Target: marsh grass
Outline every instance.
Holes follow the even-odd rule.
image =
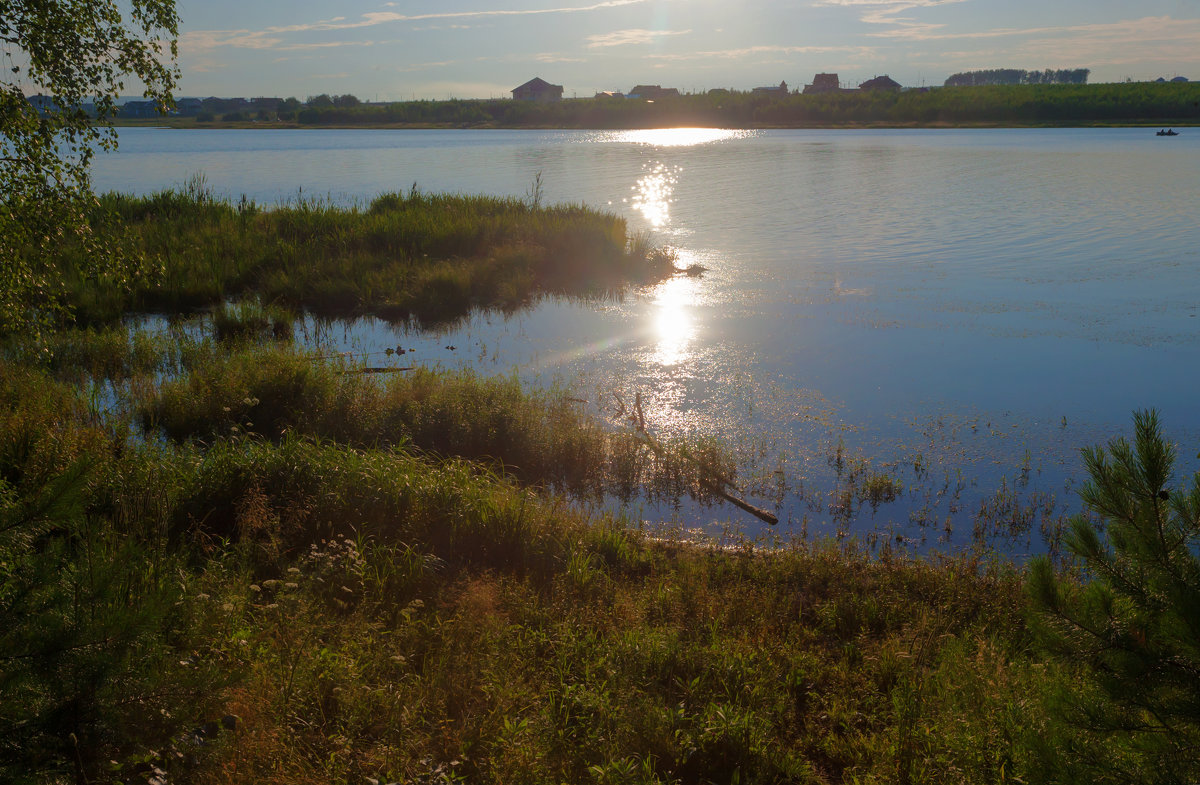
[[[411,193],[382,195],[364,208],[343,208],[308,199],[267,210],[247,201],[237,204],[216,199],[201,184],[144,197],[110,194],[102,197],[96,214],[121,230],[112,239],[132,258],[144,259],[152,272],[131,281],[85,282],[73,272],[80,267],[71,247],[64,250],[60,262],[78,317],[89,323],[111,322],[128,312],[184,313],[246,298],[325,316],[354,316],[369,313],[400,321],[415,317],[426,325],[460,318],[472,307],[516,308],[547,292],[588,296],[660,279],[675,272],[671,257],[644,242],[630,243],[623,218],[575,205],[544,206],[520,199]]]
[[[273,306],[262,306],[255,302],[243,302],[238,304],[224,303],[213,312],[212,317],[213,336],[219,341],[237,343],[257,342],[268,339],[288,341],[293,337],[293,326],[296,319],[295,313]]]
[[[528,391],[513,377],[483,377],[469,371],[434,371],[418,367],[407,372],[381,376],[357,373],[358,367],[338,359],[321,359],[281,345],[213,355],[181,377],[149,389],[139,408],[142,425],[149,434],[159,430],[175,441],[196,440],[207,443],[235,434],[256,434],[274,441],[293,433],[361,448],[412,449],[428,455],[466,459],[529,485],[570,493],[581,500],[612,496],[627,500],[635,496],[668,501],[686,496],[710,503],[715,499],[711,487],[715,477],[737,476],[729,450],[710,439],[688,435],[659,444],[633,429],[612,430],[588,416],[566,390]]]
[[[46,640],[45,618],[99,619],[59,630],[57,648],[86,656],[40,656],[36,673],[4,663],[0,719],[14,744],[0,743],[0,773],[129,779],[151,770],[188,782],[643,782],[1036,782],[1046,760],[1097,749],[1095,739],[1068,737],[1043,708],[1042,696],[1073,671],[1039,661],[1028,644],[1021,570],[972,556],[912,558],[884,546],[872,553],[856,544],[777,542],[767,551],[746,538],[718,547],[678,540],[671,531],[644,533],[618,517],[587,512],[541,489],[601,482],[613,443],[632,449],[641,433],[616,441],[563,396],[524,393],[515,381],[429,371],[382,380],[266,342],[253,347],[212,342],[189,353],[178,378],[145,386],[139,416],[170,439],[129,439],[128,426],[98,417],[78,386],[53,380],[50,370],[0,362],[4,521],[38,508],[46,524],[19,541],[6,532],[0,542],[0,610],[7,639],[25,645]],[[690,463],[723,467],[720,444],[688,444]],[[13,590],[40,585],[41,613],[20,615]],[[68,508],[56,503],[74,466],[89,466]],[[629,463],[663,458],[647,448]]]

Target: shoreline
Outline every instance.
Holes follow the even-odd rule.
[[[503,130],[598,132],[656,130],[686,127],[726,127],[722,126],[692,126],[677,123],[642,126],[602,127],[583,127],[556,125],[507,125],[487,123],[467,124],[443,123],[347,123],[307,124],[295,122],[253,121],[226,122],[214,121],[201,123],[192,118],[164,118],[148,120],[117,119],[108,124],[115,128],[155,128],[165,130]],[[1193,120],[1174,122],[1148,121],[1125,123],[1054,123],[950,122],[918,123],[857,122],[798,124],[757,124],[746,126],[728,126],[732,130],[764,131],[769,130],[983,130],[1129,128],[1196,128],[1200,124]]]

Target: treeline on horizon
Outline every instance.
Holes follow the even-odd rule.
[[[965,86],[1042,84],[1086,84],[1091,69],[1081,68],[1079,69],[1050,69],[1029,71],[1021,69],[988,69],[955,73],[945,80],[946,87]]]
[[[1114,83],[1110,84],[1034,84],[973,86],[901,91],[842,91],[818,94],[791,94],[785,97],[720,90],[659,100],[654,102],[614,98],[580,99],[551,103],[499,100],[416,101],[378,104],[308,106],[296,112],[295,121],[302,125],[428,125],[473,127],[646,128],[687,125],[726,127],[764,127],[854,124],[1012,124],[1047,125],[1124,123],[1181,124],[1200,121],[1200,83]]]

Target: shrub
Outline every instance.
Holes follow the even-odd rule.
[[[1200,475],[1194,475],[1190,489],[1168,491],[1177,450],[1162,437],[1156,412],[1145,410],[1134,415],[1135,444],[1118,437],[1107,448],[1084,449],[1083,457],[1091,479],[1079,493],[1087,509],[1100,520],[1075,517],[1066,545],[1081,561],[1087,581],[1080,585],[1057,577],[1046,558],[1032,564],[1029,587],[1038,612],[1037,625],[1043,643],[1069,661],[1079,663],[1089,678],[1083,684],[1065,690],[1058,707],[1065,718],[1088,736],[1105,740],[1110,753],[1089,776],[1092,781],[1193,782],[1200,780],[1200,597]]]

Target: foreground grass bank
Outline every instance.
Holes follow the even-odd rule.
[[[402,438],[367,448],[365,431],[337,439],[265,422],[233,430],[224,407],[201,400],[187,430],[172,418],[183,385],[208,386],[202,374],[145,394],[145,408],[171,437],[133,443],[96,417],[76,391],[37,371],[6,364],[0,369],[5,483],[4,666],[0,761],[9,780],[34,772],[88,781],[131,780],[156,768],[190,782],[531,781],[813,781],[935,779],[957,770],[981,781],[1031,766],[1043,714],[1031,698],[1048,677],[1028,652],[1019,574],[966,559],[930,562],[870,558],[847,550],[799,545],[769,554],[681,546],[637,532],[619,519],[590,515],[533,489],[553,484],[550,468],[507,478],[475,462],[414,447],[421,437],[398,391],[358,389],[358,413],[388,412]],[[537,403],[497,402],[489,381],[426,377],[426,411],[471,399],[476,411],[511,412]],[[259,376],[282,386],[290,371],[276,353],[258,358]],[[586,431],[586,422],[559,422],[555,432]]]
[[[645,445],[636,431],[613,434],[579,414],[563,391],[528,396],[512,382],[450,372],[379,378],[313,359],[265,337],[265,344],[203,340],[157,357],[173,378],[157,382],[144,370],[148,347],[131,342],[115,376],[130,403],[125,414],[99,415],[76,366],[37,355],[39,367],[10,360],[0,363],[0,696],[0,775],[7,781],[282,783],[441,782],[1139,782],[1137,749],[1128,736],[1082,731],[1054,708],[1063,689],[1086,680],[1087,664],[1046,656],[1035,641],[1025,570],[977,553],[927,559],[812,542],[705,546],[577,507],[554,489],[579,497],[628,484],[676,493],[703,492],[702,477],[722,456],[690,444],[666,455]]]

